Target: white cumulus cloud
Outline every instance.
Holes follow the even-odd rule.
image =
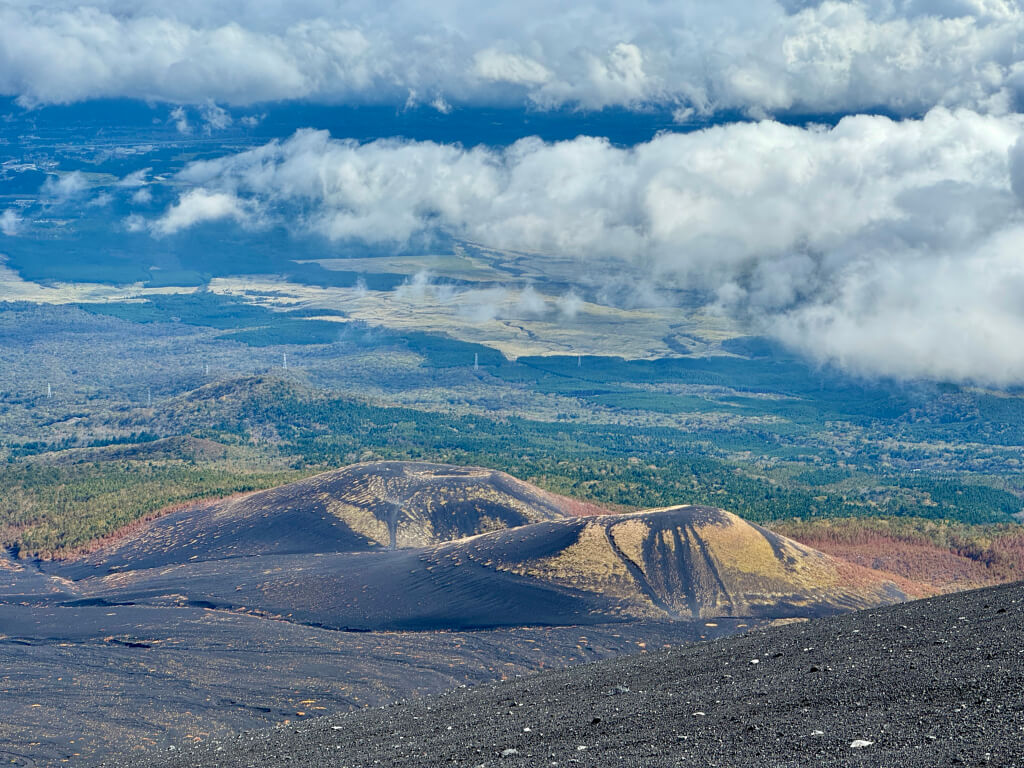
[[[11,236],[15,235],[20,231],[23,219],[12,209],[6,209],[0,216],[0,233],[7,236]]]
[[[233,120],[229,113],[223,108],[211,101],[209,101],[202,105],[200,112],[204,125],[204,132],[209,133],[226,129],[232,124]]]
[[[555,144],[527,138],[503,150],[390,140],[361,144],[309,130],[246,152],[188,166],[176,180],[190,188],[157,224],[156,232],[176,231],[201,219],[254,217],[331,237],[399,248],[441,233],[494,247],[545,253],[579,261],[579,283],[612,295],[629,289],[646,302],[653,286],[704,289],[725,310],[821,359],[864,373],[996,382],[1024,381],[1024,346],[1009,341],[1024,336],[1022,262],[1014,248],[1024,228],[1024,203],[1020,196],[1024,118],[935,109],[922,119],[898,121],[876,116],[850,116],[833,127],[798,128],[771,121],[724,125],[686,134],[666,134],[631,148],[617,148],[602,139],[583,137]],[[561,311],[571,314],[576,294],[560,302]]]
[[[118,186],[131,189],[137,189],[143,187],[148,183],[147,178],[153,169],[147,167],[131,172],[117,182]]]
[[[492,48],[488,48],[477,52],[474,56],[474,68],[476,73],[484,79],[526,85],[533,85],[542,84],[552,79],[552,73],[544,66],[538,62],[526,56],[502,52]]]
[[[938,105],[998,113],[1015,110],[1024,89],[1024,8],[1011,0],[831,0],[800,2],[793,0],[609,0],[600,3],[570,4],[525,0],[484,4],[453,0],[429,4],[404,0],[382,4],[359,0],[325,0],[201,3],[194,0],[168,5],[150,0],[94,0],[88,4],[63,0],[39,4],[0,1],[0,93],[17,96],[26,105],[70,102],[103,97],[129,97],[197,106],[211,112],[206,125],[216,128],[218,105],[245,105],[278,100],[403,104],[411,92],[456,106],[477,104],[641,108],[657,104],[682,114],[741,109],[755,116],[791,111],[807,114],[882,109],[913,116]],[[189,128],[182,111],[174,123]]]
[[[169,122],[173,122],[178,132],[184,135],[189,135],[192,131],[192,127],[189,122],[185,108],[179,105],[172,110],[169,117]]]
[[[48,176],[42,187],[43,194],[58,201],[64,201],[81,196],[89,189],[89,181],[80,170],[55,176]]]
[[[195,189],[186,193],[158,219],[152,225],[151,229],[155,235],[170,235],[198,224],[227,219],[233,219],[240,222],[247,221],[248,217],[243,205],[234,195],[221,192],[211,192],[201,189]]]
[[[1024,241],[1024,226],[1019,221],[962,251],[954,253],[900,253],[898,259],[871,260],[852,265],[825,296],[771,319],[775,335],[815,357],[861,373],[882,373],[900,378],[928,377],[946,380],[1003,384],[1024,382],[1024,357],[1020,342],[1024,328],[1024,266],[1019,245]]]

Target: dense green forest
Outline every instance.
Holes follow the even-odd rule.
[[[866,516],[891,516],[957,520],[966,523],[1009,523],[1021,508],[1021,500],[1011,492],[959,478],[907,476],[897,472],[863,475],[858,469],[818,469],[789,474],[710,455],[715,436],[687,434],[681,430],[538,421],[519,418],[496,419],[373,404],[362,399],[319,393],[282,378],[254,377],[204,387],[169,404],[155,420],[147,414],[134,414],[159,433],[187,433],[247,459],[178,457],[164,449],[154,460],[152,439],[126,445],[121,441],[10,460],[0,471],[0,485],[6,489],[0,509],[2,543],[29,552],[49,553],[79,546],[164,507],[190,500],[269,486],[321,470],[369,459],[416,459],[485,466],[502,470],[551,490],[621,508],[642,508],[684,503],[719,505],[754,521]],[[284,462],[290,468],[267,472],[266,467]]]
[[[493,467],[556,491],[623,509],[694,503],[722,506],[755,521],[868,517],[920,518],[978,524],[1010,524],[1024,507],[1024,399],[1019,392],[993,392],[944,384],[864,381],[813,367],[762,338],[727,339],[718,356],[630,360],[589,355],[508,358],[496,349],[436,333],[380,328],[347,319],[342,309],[270,308],[243,298],[201,292],[60,308],[0,302],[0,489],[0,543],[26,554],[69,550],[168,506],[268,485],[353,462],[374,459],[418,459]],[[285,352],[295,368],[280,370]]]
[[[140,461],[92,462],[65,466],[44,466],[28,463],[0,467],[0,486],[4,489],[0,503],[0,542],[20,553],[47,555],[76,548],[163,509],[202,498],[217,498],[240,492],[270,487],[293,480],[302,474],[293,471],[277,472],[247,472],[222,468],[197,466],[191,462],[171,460],[162,462]]]

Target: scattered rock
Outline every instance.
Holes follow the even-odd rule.
[[[519,754],[518,750],[514,748],[508,748],[503,750],[501,754],[502,757],[508,757],[515,756]]]
[[[864,739],[855,739],[850,743],[850,747],[856,749],[864,748],[872,746],[874,743],[873,741]]]

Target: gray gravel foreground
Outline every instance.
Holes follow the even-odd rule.
[[[615,659],[379,708],[241,735],[232,740],[179,747],[159,757],[114,759],[103,765],[123,767],[249,768],[342,766],[519,768],[526,766],[606,767],[710,766],[752,768],[790,766],[876,766],[890,768],[961,766],[1024,766],[1024,585],[1019,583],[769,629],[682,648]]]

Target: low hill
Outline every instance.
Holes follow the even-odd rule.
[[[576,538],[566,546],[543,553],[523,546],[525,535],[512,531],[466,543],[479,551],[483,543],[500,545],[483,557],[496,561],[501,568],[571,588],[590,590],[623,603],[623,612],[632,615],[652,614],[672,618],[700,619],[729,616],[766,617],[811,616],[907,600],[908,595],[883,575],[844,563],[717,508],[685,505],[629,514],[610,515],[532,526],[530,532],[562,527],[572,529]]]
[[[565,765],[594,768],[613,766],[742,765],[929,768],[954,765],[1024,766],[1020,693],[1024,686],[1019,640],[1024,632],[1024,585],[1014,584],[784,626],[661,652],[631,656],[422,699],[198,745],[181,744],[177,750],[150,757],[116,756],[103,763],[111,768],[231,768],[247,766],[390,766],[394,768]]]
[[[427,546],[482,533],[572,515],[601,513],[601,508],[541,490],[502,472],[488,469],[416,462],[383,461],[358,464],[246,496],[180,510],[132,528],[99,549],[65,566],[65,573],[79,579],[99,568],[116,570],[150,568],[181,563],[252,555],[352,552]]]
[[[38,455],[35,459],[39,465],[67,465],[88,462],[111,461],[181,459],[204,461],[222,459],[227,453],[227,447],[214,441],[190,436],[176,436],[147,441],[124,443],[95,447],[67,449]]]
[[[882,575],[841,562],[714,508],[684,506],[631,514],[549,520],[483,534],[428,547],[390,551],[296,553],[200,560],[189,559],[152,568],[125,570],[76,582],[75,588],[83,600],[114,605],[194,605],[243,611],[334,629],[387,630],[467,629],[504,626],[589,624],[642,619],[697,621],[725,618],[804,618],[907,600],[908,594]]]

